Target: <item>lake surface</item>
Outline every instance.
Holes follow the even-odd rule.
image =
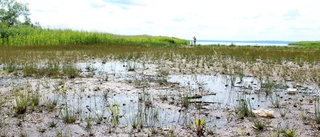
[[[230,44],[236,45],[247,46],[245,45],[256,46],[288,46],[289,42],[290,43],[295,41],[287,41],[269,40],[258,40],[248,41],[230,40],[197,40],[196,44],[203,45],[232,45]],[[190,40],[190,44],[193,44],[193,40]]]

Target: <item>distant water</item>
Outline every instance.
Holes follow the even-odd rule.
[[[260,40],[248,41],[230,40],[197,40],[196,44],[203,45],[237,45],[244,46],[248,45],[249,46],[288,46],[289,42],[290,43],[295,41],[286,41],[268,40]],[[190,40],[190,44],[193,44],[193,40]]]

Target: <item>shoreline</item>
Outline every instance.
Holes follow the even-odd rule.
[[[214,45],[224,45],[228,46],[232,45],[241,46],[290,46],[288,45],[294,41],[253,41],[243,41],[233,40],[235,41],[229,40],[199,40],[195,43],[198,45],[203,45],[207,46]],[[193,40],[189,40],[189,44],[191,45],[193,44]]]

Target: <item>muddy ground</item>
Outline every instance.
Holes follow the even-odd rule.
[[[193,73],[182,71],[168,63],[167,67],[160,67],[155,63],[142,64],[136,63],[133,68],[131,63],[117,61],[105,62],[94,60],[83,63],[75,64],[81,71],[81,76],[74,78],[44,78],[24,77],[22,72],[8,73],[4,71],[0,72],[1,113],[0,126],[0,136],[7,136],[128,136],[195,136],[203,134],[203,136],[284,136],[288,135],[303,136],[320,136],[315,111],[319,89],[318,85],[298,82],[290,80],[280,80],[276,77],[272,77],[272,86],[266,84],[258,78],[247,74],[243,77],[228,75],[210,70],[200,70]],[[17,92],[31,95],[39,93],[39,103],[35,105],[28,104],[25,114],[17,114]],[[239,108],[241,102],[247,102],[250,110],[266,109],[274,112],[271,117],[262,117],[251,113],[247,116],[241,116]],[[64,119],[68,113],[75,117],[75,121],[68,122]],[[204,118],[205,123],[197,125],[195,120]],[[257,122],[261,124],[263,129],[259,129]]]

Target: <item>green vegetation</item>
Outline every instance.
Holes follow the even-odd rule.
[[[147,47],[143,45],[139,46],[125,45],[92,45],[64,46],[23,46],[19,47],[13,46],[0,46],[0,62],[2,63],[3,69],[6,73],[21,74],[27,77],[41,77],[60,78],[66,76],[70,78],[79,76],[76,68],[69,68],[76,63],[90,59],[100,58],[106,61],[114,60],[131,61],[139,62],[143,64],[150,61],[155,62],[161,66],[168,60],[186,60],[172,65],[181,66],[176,70],[189,75],[196,66],[186,64],[193,62],[197,62],[206,67],[201,67],[197,68],[198,72],[214,69],[217,73],[227,74],[231,75],[241,73],[242,76],[246,76],[243,70],[248,70],[253,76],[258,77],[260,81],[272,81],[274,76],[284,79],[289,78],[294,81],[306,83],[318,83],[320,80],[318,76],[320,74],[318,65],[320,58],[320,49],[316,48],[286,47],[256,47],[244,46],[245,47],[212,46],[190,47],[192,48],[182,47],[178,48],[174,47],[162,47],[157,46]],[[176,71],[172,69],[171,70],[160,68],[158,72],[159,76],[165,79],[167,74]],[[286,64],[290,62],[300,66],[298,69],[294,69]],[[244,66],[236,62],[242,62],[246,65]],[[271,90],[265,90],[267,95]],[[308,67],[308,72],[303,68]],[[272,87],[272,84],[266,87]],[[222,68],[216,69],[213,68]]]
[[[244,77],[248,75],[259,78],[262,89],[266,89],[265,91],[274,107],[279,110],[283,118],[287,111],[282,107],[281,98],[273,90],[277,87],[277,83],[287,78],[293,81],[301,81],[304,83],[319,83],[319,55],[317,48],[285,47],[242,47],[210,46],[188,47],[163,47],[155,46],[147,47],[144,45],[101,45],[97,44],[88,46],[84,45],[72,46],[68,45],[52,46],[0,46],[0,60],[4,75],[16,74],[29,77],[43,77],[53,78],[57,77],[62,79],[53,79],[53,81],[43,81],[40,90],[35,90],[34,95],[29,94],[28,99],[34,101],[20,104],[37,105],[42,106],[49,112],[53,112],[57,106],[61,106],[61,111],[59,115],[64,123],[73,123],[78,118],[84,118],[75,111],[67,104],[63,106],[56,98],[51,98],[47,101],[38,103],[39,94],[42,95],[42,90],[52,90],[57,94],[68,95],[73,89],[64,84],[73,78],[83,74],[79,72],[76,63],[89,62],[93,61],[98,62],[120,61],[147,64],[145,70],[148,64],[157,64],[158,68],[154,72],[154,79],[141,79],[138,88],[142,88],[142,93],[138,95],[139,111],[140,115],[137,114],[137,118],[128,118],[134,132],[145,132],[148,127],[150,134],[160,134],[156,126],[158,117],[154,117],[158,112],[152,110],[154,106],[157,106],[157,102],[153,103],[158,96],[149,93],[148,83],[157,82],[156,80],[161,79],[166,80],[168,75],[177,73],[189,75],[222,73]],[[102,125],[106,124],[112,127],[108,128],[111,132],[122,123],[118,122],[121,117],[126,118],[126,113],[120,115],[119,109],[123,108],[125,104],[120,105],[115,102],[112,106],[104,107],[108,113],[101,112],[95,117],[88,117],[81,122],[85,123],[88,128],[88,132],[93,133],[96,126],[95,122]],[[165,94],[161,100],[172,105],[180,105],[187,108],[183,112],[194,111],[194,106],[188,108],[193,101],[190,101],[190,97],[196,97],[193,95],[206,95],[205,88],[188,91],[183,88],[176,90],[180,93],[173,96],[170,89],[163,89],[164,92],[158,94]],[[243,98],[239,98],[238,104],[235,109],[227,112],[232,116],[235,111],[239,119],[249,118],[253,117],[250,99]],[[210,116],[205,116],[202,115],[192,121],[186,121],[186,125],[194,123],[193,132],[199,136],[216,134],[214,131],[207,127],[201,118],[204,117],[207,121],[211,121]],[[266,131],[268,124],[264,121],[252,121],[257,132]],[[101,74],[100,79],[113,81],[115,72],[111,71],[106,74]],[[203,87],[204,81],[198,79],[192,76],[198,87]],[[289,129],[282,133],[288,136],[295,135],[296,131]],[[232,83],[241,82],[241,78],[235,77],[229,77]],[[107,100],[109,92],[109,89],[100,94]],[[144,73],[142,69],[138,67],[130,67],[136,69],[137,73]],[[195,106],[199,111],[203,111],[200,107],[196,107],[197,104],[204,105],[200,102],[194,102]],[[95,68],[89,65],[86,71],[93,72]],[[318,118],[318,108],[315,111],[315,122]],[[15,94],[17,99],[16,101],[20,102],[20,94]],[[173,86],[173,83],[168,82],[163,86]],[[28,110],[26,115],[32,113],[28,105]],[[127,81],[131,84],[134,78]],[[259,90],[256,94],[259,94],[264,91]],[[277,80],[272,78],[277,76]],[[251,84],[255,84],[252,80]],[[283,106],[287,105],[283,102]],[[184,92],[189,94],[182,94]]]
[[[301,41],[297,42],[289,43],[289,45],[295,46],[310,47],[320,47],[320,41]]]
[[[247,99],[240,99],[238,102],[238,106],[236,108],[236,112],[238,116],[240,119],[244,119],[244,117],[251,117],[251,116],[253,117],[254,115],[251,110],[252,106],[251,108],[250,100],[249,99],[245,100]]]
[[[118,102],[114,102],[112,106],[108,108],[110,112],[112,117],[111,118],[111,122],[115,128],[117,126],[119,122],[120,112],[119,113],[120,109],[119,111],[119,105],[116,103]]]
[[[206,128],[206,122],[204,118],[198,119],[195,117],[195,130],[198,137],[204,136],[204,135]]]
[[[284,137],[294,137],[298,136],[298,135],[295,130],[296,129],[291,129],[287,127],[283,129],[282,130],[281,132]]]
[[[23,92],[18,92],[17,94],[16,92],[15,99],[16,105],[15,110],[17,114],[23,114],[27,111],[28,101],[28,94]]]
[[[318,98],[316,98],[314,104],[315,118],[314,119],[317,124],[320,124],[320,105],[319,107],[320,101],[319,102],[320,99]]]
[[[64,122],[70,124],[70,123],[74,123],[76,120],[75,112],[73,112],[73,109],[69,107],[67,102],[63,109],[60,113],[62,114],[62,118]]]
[[[28,16],[30,15],[29,10],[27,4],[23,3],[20,3],[14,0],[1,0],[0,3],[0,42],[2,45],[7,44],[9,44],[9,41],[12,37],[20,35],[20,28],[23,27],[28,26],[30,29],[32,25],[33,26],[34,26],[31,22],[30,18]],[[24,21],[20,21],[19,19],[24,17]]]
[[[261,119],[254,119],[253,121],[254,125],[253,126],[258,132],[266,130],[267,125],[270,123],[269,121]]]
[[[286,114],[292,116],[296,110],[291,111],[291,107],[287,108],[285,106],[292,103],[294,99],[286,99],[274,92],[278,82],[289,81],[293,83],[320,85],[320,55],[320,46],[307,46],[316,45],[309,42],[296,44],[300,46],[278,47],[236,46],[211,46],[183,47],[188,41],[170,37],[141,35],[133,36],[116,35],[107,33],[63,30],[44,29],[26,22],[25,23],[15,20],[7,21],[3,20],[8,11],[0,10],[0,55],[0,74],[6,78],[14,76],[12,80],[16,78],[33,82],[39,81],[38,85],[30,84],[9,90],[10,81],[1,83],[5,88],[1,88],[0,105],[1,112],[0,127],[6,124],[15,124],[16,118],[7,118],[2,115],[9,115],[12,109],[12,113],[27,117],[18,121],[17,126],[24,127],[20,124],[27,121],[31,115],[40,113],[44,109],[52,114],[56,113],[52,121],[47,124],[51,128],[57,128],[57,136],[63,135],[58,130],[65,127],[61,123],[70,124],[75,123],[80,126],[86,125],[89,136],[93,136],[97,126],[106,127],[110,134],[123,126],[122,120],[127,119],[131,125],[133,134],[140,133],[136,136],[146,133],[150,136],[160,136],[161,127],[165,125],[161,120],[166,119],[171,120],[169,116],[171,112],[164,112],[158,108],[158,95],[161,94],[160,98],[163,103],[167,103],[171,106],[181,106],[180,112],[181,116],[181,125],[186,126],[185,130],[189,130],[198,136],[215,135],[215,130],[221,130],[215,127],[210,127],[215,119],[218,123],[225,113],[229,124],[236,123],[240,120],[235,118],[245,119],[241,124],[252,124],[257,133],[267,131],[271,120],[260,119],[253,114],[251,103],[255,103],[256,97],[247,97],[254,94],[246,91],[252,91],[260,97],[260,92],[265,92],[266,100],[279,110],[280,116],[284,118]],[[205,75],[227,74],[229,81],[224,86],[234,88],[245,83],[244,78],[248,76],[260,79],[259,83],[251,80],[250,85],[260,84],[261,90],[257,90],[253,87],[243,87],[244,91],[239,92],[238,104],[231,104],[236,108],[220,108],[222,100],[202,101],[202,97],[209,95],[216,95],[205,88],[205,80],[196,79],[198,74]],[[114,61],[119,61],[127,63],[124,67],[136,76],[125,81],[129,85],[134,84],[138,98],[130,99],[130,103],[137,103],[138,111],[126,103],[108,102],[116,95],[112,86],[108,86],[117,80],[115,69],[108,72],[99,71],[99,75],[95,76],[96,68],[92,65],[88,65],[84,68],[78,67],[77,63],[90,62],[106,64]],[[186,83],[190,88],[181,86],[176,83],[171,83],[168,79],[171,74],[191,75],[198,89],[191,90],[192,83]],[[314,102],[314,113],[310,122],[306,112],[300,114],[307,124],[320,124],[319,99]],[[90,104],[85,104],[89,112],[85,115],[80,101],[84,98],[90,98],[95,100],[95,113],[91,112]],[[286,127],[278,130],[278,136],[298,136],[296,129]],[[82,74],[94,78],[102,79],[97,81],[99,84],[86,87]],[[163,128],[163,134],[168,136],[181,135],[175,129]],[[100,113],[95,97],[103,96],[105,102]],[[303,108],[308,96],[304,94],[298,107]],[[78,98],[78,108],[74,107],[71,101]],[[37,127],[40,133],[47,132],[45,127]],[[135,110],[134,115],[127,114],[127,108]],[[194,119],[190,122],[190,116],[199,110]],[[306,87],[298,87],[301,92],[308,91]],[[176,125],[180,126],[180,115]],[[245,123],[247,119],[252,119],[251,123]],[[64,97],[65,101],[60,101],[60,96]],[[250,133],[243,130],[244,135]],[[8,0],[5,2],[14,2],[14,0]],[[85,94],[91,91],[95,94]],[[46,101],[42,98],[47,95]],[[141,69],[139,64],[144,64]],[[157,85],[162,86],[158,90]],[[284,86],[283,91],[288,87]],[[11,86],[15,87],[14,82]]]
[[[79,31],[75,31],[68,29],[64,30],[58,29],[44,29],[40,27],[34,27],[23,25],[22,26],[10,27],[12,34],[11,36],[5,39],[4,38],[0,39],[0,45],[11,46],[29,46],[42,45],[40,46],[49,45],[91,45],[95,44],[112,45],[132,45],[155,46],[176,46],[187,45],[187,41],[180,39],[171,37],[159,36],[137,35],[133,36],[117,35],[107,33],[93,32]]]
[[[14,110],[15,109],[16,114],[25,114],[27,111],[29,109],[33,111],[34,110],[39,106],[40,96],[40,95],[39,91],[33,91],[30,89],[24,91],[19,89],[18,87],[15,87],[14,91],[15,91],[14,97],[16,106],[15,106]]]

